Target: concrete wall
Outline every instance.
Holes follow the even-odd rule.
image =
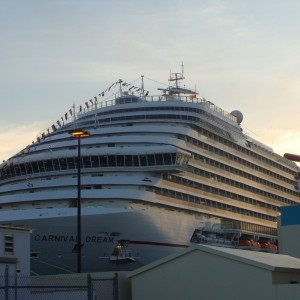
[[[299,235],[300,229],[300,225],[296,224],[298,225],[279,226],[278,230],[279,246],[279,253],[282,254],[289,255],[295,257],[300,258],[300,240]]]
[[[273,299],[275,296],[275,291],[272,285],[272,272],[270,271],[255,267],[219,256],[199,251],[194,251],[168,262],[156,268],[132,277],[132,300],[136,300],[141,299],[145,300],[150,299],[196,299],[199,294],[199,299],[240,299],[246,300],[259,299]]]

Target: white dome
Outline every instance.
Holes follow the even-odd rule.
[[[232,111],[231,114],[237,118],[237,123],[240,124],[243,120],[243,115],[240,111],[236,110]]]

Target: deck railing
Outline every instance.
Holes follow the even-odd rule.
[[[74,113],[73,119],[65,120],[64,124],[60,128],[61,128],[74,121],[82,115],[88,112],[91,112],[100,109],[117,105],[132,103],[159,102],[175,102],[196,103],[201,105],[221,115],[230,120],[235,122],[237,121],[235,116],[227,112],[204,98],[198,98],[193,95],[186,96],[174,95],[165,95],[145,96],[136,97],[133,94],[131,98],[130,95],[126,95],[126,97],[117,97],[113,99],[102,101],[98,103],[94,103],[86,107],[79,106],[77,113]],[[56,125],[52,125],[52,126],[42,131],[38,137],[38,140],[43,138],[57,130]]]

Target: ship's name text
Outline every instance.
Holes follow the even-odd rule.
[[[77,237],[72,235],[54,235],[48,234],[50,235],[36,235],[34,236],[34,240],[40,242],[77,242]],[[85,242],[88,243],[114,243],[114,237],[96,236],[86,236],[85,238]]]

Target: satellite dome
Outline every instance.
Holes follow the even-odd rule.
[[[241,124],[241,123],[243,120],[243,115],[240,111],[236,110],[232,111],[231,114],[237,118],[237,123],[240,124]]]

